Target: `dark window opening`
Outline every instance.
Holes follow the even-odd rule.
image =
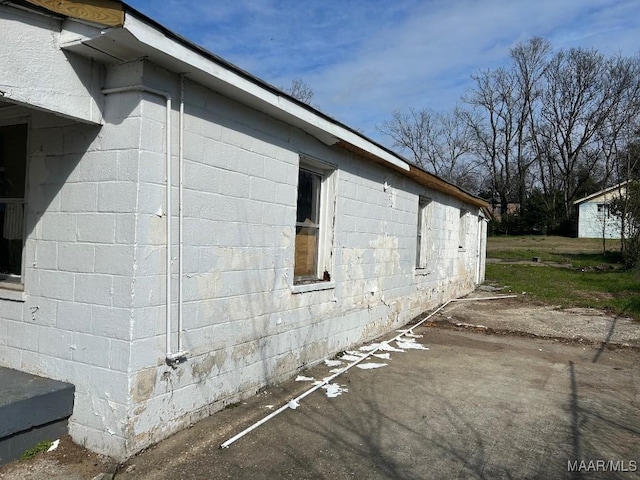
[[[22,271],[22,253],[24,241],[24,221],[25,199],[26,169],[27,125],[20,125],[4,126],[0,127],[0,280],[14,280],[19,281]]]

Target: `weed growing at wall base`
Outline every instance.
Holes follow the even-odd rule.
[[[32,458],[41,453],[46,452],[50,447],[54,443],[48,440],[45,440],[40,442],[30,449],[26,450],[21,457],[21,460],[28,460]]]

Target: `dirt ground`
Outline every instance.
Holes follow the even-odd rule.
[[[432,350],[393,354],[388,367],[367,371],[352,369],[339,380],[350,391],[332,400],[319,393],[308,396],[297,410],[288,410],[229,449],[219,450],[219,443],[266,415],[265,404],[279,406],[303,391],[306,385],[291,381],[271,388],[233,409],[225,410],[147,450],[120,466],[63,438],[56,451],[0,467],[0,480],[45,479],[89,480],[179,478],[526,478],[567,478],[566,462],[574,458],[638,461],[640,466],[640,418],[637,414],[640,347],[640,324],[628,319],[611,317],[592,309],[566,309],[529,303],[526,295],[496,300],[454,301],[420,327],[421,341]],[[307,373],[318,378],[328,374],[323,364]],[[476,291],[472,297],[496,297],[493,291]],[[636,473],[619,478],[635,478]]]
[[[13,462],[0,467],[0,480],[86,480],[90,479],[103,480],[110,479],[116,471],[117,463],[109,458],[89,451],[73,442],[69,436],[61,438],[57,448],[51,452],[42,453],[29,460]]]
[[[583,308],[563,308],[551,305],[540,305],[530,302],[526,295],[518,294],[511,298],[482,301],[464,301],[473,298],[479,299],[498,296],[490,288],[485,291],[479,290],[462,301],[454,301],[433,318],[434,321],[441,321],[455,327],[474,328],[490,333],[513,334],[554,339],[565,342],[593,345],[599,347],[633,347],[640,348],[640,322],[630,318],[613,316],[597,309]]]

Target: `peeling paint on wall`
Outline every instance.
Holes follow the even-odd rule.
[[[153,395],[156,384],[156,368],[148,368],[137,373],[135,380],[130,393],[134,403],[142,403],[147,401]]]
[[[255,393],[267,384],[290,377],[301,368],[396,328],[438,303],[472,289],[475,272],[470,234],[468,252],[457,251],[458,202],[423,188],[371,162],[322,143],[307,134],[186,81],[188,160],[186,167],[184,313],[184,339],[188,360],[172,369],[163,363],[166,212],[157,209],[162,202],[164,174],[164,111],[159,104],[143,96],[107,99],[108,116],[96,142],[90,132],[71,121],[31,111],[38,148],[33,150],[31,179],[40,190],[30,203],[37,214],[33,235],[27,240],[26,257],[37,264],[27,269],[26,302],[17,310],[13,302],[0,301],[0,317],[22,334],[6,349],[13,354],[25,350],[40,353],[27,356],[11,355],[12,367],[33,358],[24,368],[59,375],[77,384],[80,395],[71,431],[87,445],[123,457],[156,442],[193,421]],[[334,208],[330,288],[302,293],[293,291],[296,186],[300,151],[336,167]],[[109,82],[124,85],[144,80],[179,95],[179,77],[142,60],[110,71]],[[425,193],[433,200],[432,261],[427,275],[415,275],[415,251],[418,198]],[[123,265],[115,259],[103,262],[106,271],[97,271],[96,257],[105,258],[118,247],[136,261],[129,271],[112,273]],[[64,270],[64,250],[85,248],[89,261]],[[112,196],[100,193],[106,184],[119,186],[120,211],[98,202]],[[88,394],[98,387],[105,395],[94,402]],[[75,297],[77,285],[88,299],[80,303]],[[126,359],[117,366],[111,363],[114,358]],[[57,134],[61,128],[65,134],[62,144]],[[63,151],[72,144],[74,152]]]

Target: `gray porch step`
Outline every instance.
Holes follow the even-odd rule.
[[[71,384],[29,374],[8,368],[0,367],[0,464],[20,458],[24,452],[44,440],[52,441],[67,434],[67,421],[73,410],[75,386]]]

